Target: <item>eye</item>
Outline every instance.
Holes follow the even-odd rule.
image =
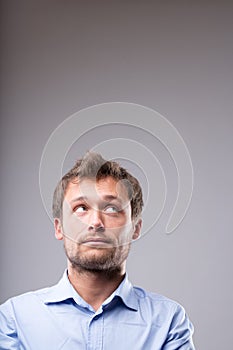
[[[74,212],[78,213],[82,213],[86,211],[87,211],[87,207],[84,205],[81,205],[77,206],[74,210]]]
[[[108,213],[118,213],[119,211],[119,209],[115,206],[110,206],[106,207],[104,211]]]

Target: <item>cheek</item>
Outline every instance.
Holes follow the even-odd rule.
[[[114,217],[109,216],[105,216],[104,221],[105,230],[106,229],[112,229],[114,231],[124,230],[125,226],[126,228],[127,223],[125,219]]]
[[[131,218],[128,213],[119,213],[119,214],[115,216],[107,215],[107,214],[103,216],[104,224],[105,222],[105,227],[113,227],[118,228],[122,227],[122,228],[127,226],[131,224]]]
[[[82,232],[86,232],[87,230],[87,224],[82,220],[74,214],[67,216],[63,219],[63,228],[64,234],[71,238],[75,240]]]
[[[114,223],[114,225],[107,227],[106,228],[106,233],[110,235],[114,236],[120,241],[126,240],[129,239],[129,241],[131,236],[132,238],[133,232],[133,227],[131,222],[127,222],[123,221],[122,222]]]

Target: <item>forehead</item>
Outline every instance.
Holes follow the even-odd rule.
[[[129,201],[128,193],[123,181],[121,180],[119,181],[109,176],[108,177],[97,180],[94,179],[84,178],[80,180],[76,179],[76,180],[69,183],[65,195],[65,199],[69,201],[79,197],[85,197],[91,199],[91,198],[100,199],[104,199],[108,197],[119,199],[123,201]]]

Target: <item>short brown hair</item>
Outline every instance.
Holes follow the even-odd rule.
[[[133,176],[124,168],[120,166],[117,162],[113,161],[108,161],[103,158],[100,154],[93,152],[87,152],[85,156],[81,159],[77,161],[71,170],[65,174],[59,182],[55,189],[53,199],[53,217],[62,219],[62,210],[64,198],[68,185],[72,181],[77,179],[90,178],[94,178],[98,181],[109,176],[117,180],[124,180],[123,182],[127,190],[130,201],[132,213],[132,219],[137,219],[140,215],[142,211],[143,203],[142,189],[137,179]]]

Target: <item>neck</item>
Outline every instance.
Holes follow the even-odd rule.
[[[124,278],[125,274],[125,264],[117,269],[109,271],[90,271],[81,269],[81,268],[68,263],[68,277],[70,282],[74,288],[78,293],[88,304],[92,306],[95,311],[99,308],[102,304],[117,288]]]

